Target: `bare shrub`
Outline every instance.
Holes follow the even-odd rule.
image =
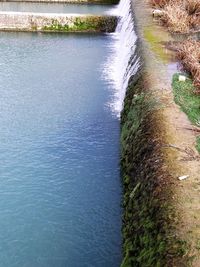
[[[191,15],[192,15],[200,12],[200,0],[186,0],[185,5],[186,10],[190,16]]]
[[[164,9],[164,15],[162,18],[162,19],[166,25],[171,31],[176,32],[182,32],[186,33],[189,32],[190,28],[190,19],[187,12],[183,7],[183,6],[178,4],[178,5],[174,3],[169,3],[171,4],[166,5]]]
[[[191,16],[190,20],[190,24],[193,29],[195,30],[199,30],[200,28],[200,12],[199,14]]]
[[[164,23],[169,29],[170,31],[175,32],[186,33],[193,29],[194,30],[199,30],[200,28],[200,0],[149,0],[151,5],[156,8],[161,9],[164,11],[162,17],[161,15],[161,19]]]
[[[150,0],[150,3],[152,6],[162,8],[172,0]]]
[[[178,57],[181,61],[185,69],[190,73],[191,73],[194,79],[194,85],[195,85],[197,89],[196,93],[200,94],[200,42],[192,40],[188,40],[179,45],[179,46],[177,50],[178,52]]]

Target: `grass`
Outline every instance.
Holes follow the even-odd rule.
[[[121,116],[121,165],[124,190],[123,205],[124,209],[123,220],[123,250],[124,258],[121,267],[168,267],[176,266],[174,261],[186,254],[186,242],[179,240],[175,237],[174,225],[177,225],[177,218],[175,215],[175,210],[171,202],[172,198],[172,191],[170,185],[170,175],[163,168],[162,153],[160,150],[160,145],[156,136],[156,132],[158,133],[153,115],[158,106],[152,96],[145,92],[145,83],[141,77],[138,81],[128,87],[125,99],[124,106]]]
[[[187,115],[191,122],[195,125],[199,127],[200,125],[200,96],[195,94],[195,88],[193,84],[191,79],[187,78],[185,82],[183,82],[179,81],[179,74],[175,74],[173,78],[172,87],[173,85],[173,90],[175,101]],[[197,149],[200,153],[200,136],[198,136],[197,139]]]

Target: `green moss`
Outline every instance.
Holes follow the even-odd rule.
[[[163,32],[157,30],[151,26],[152,27],[148,27],[144,28],[144,37],[149,44],[152,50],[158,58],[162,60],[164,62],[168,62],[169,60],[169,56],[165,51],[163,48],[163,42],[166,41],[166,37]]]
[[[100,17],[96,16],[90,16],[86,17],[76,17],[71,23],[67,24],[62,24],[57,20],[56,19],[52,20],[52,21],[51,25],[45,26],[43,28],[44,31],[53,31],[72,32],[93,31],[106,32],[112,32],[115,30],[117,23],[117,17],[111,16]]]
[[[158,267],[173,266],[170,258],[175,258],[182,257],[185,252],[183,248],[183,243],[179,242],[174,236],[174,231],[173,227],[175,218],[174,208],[170,202],[172,192],[166,185],[164,181],[169,179],[169,175],[161,169],[162,156],[157,141],[153,138],[155,125],[152,114],[157,107],[153,98],[143,90],[144,84],[141,77],[137,82],[133,84],[128,88],[121,117],[121,165],[124,188],[124,193],[123,204],[124,208],[123,223],[123,248],[124,258],[121,267]]]
[[[174,96],[175,101],[181,108],[183,112],[185,112],[192,123],[198,126],[200,126],[200,96],[194,93],[195,92],[195,88],[191,79],[187,78],[185,82],[179,81],[179,75],[181,74],[174,74],[172,84]],[[198,136],[197,139],[197,149],[200,153],[200,136]]]

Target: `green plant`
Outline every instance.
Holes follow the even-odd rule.
[[[124,187],[124,193],[123,204],[124,208],[123,221],[123,246],[124,258],[121,267],[159,267],[172,266],[169,258],[173,256],[172,258],[181,257],[184,251],[183,243],[178,242],[172,234],[173,225],[173,221],[175,217],[174,209],[170,201],[171,191],[167,186],[162,187],[163,180],[169,179],[168,175],[165,170],[164,174],[160,163],[162,160],[158,145],[154,138],[155,123],[152,117],[158,106],[156,101],[144,90],[145,84],[141,77],[138,81],[129,86],[127,92],[124,103],[124,108],[121,115],[121,162],[122,176]],[[165,201],[161,200],[164,195]]]
[[[183,81],[179,81],[179,75],[181,74],[174,74],[172,84],[174,96],[175,101],[187,115],[191,122],[197,126],[200,126],[200,96],[196,94],[195,95],[196,90],[191,79],[187,78],[185,82]],[[198,136],[197,139],[197,149],[200,153],[200,136]]]

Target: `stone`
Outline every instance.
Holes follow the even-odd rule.
[[[164,13],[162,10],[156,9],[154,10],[153,11],[153,16],[156,17],[161,17],[165,14]]]
[[[179,75],[179,81],[181,82],[185,82],[186,81],[186,77],[183,75]]]

